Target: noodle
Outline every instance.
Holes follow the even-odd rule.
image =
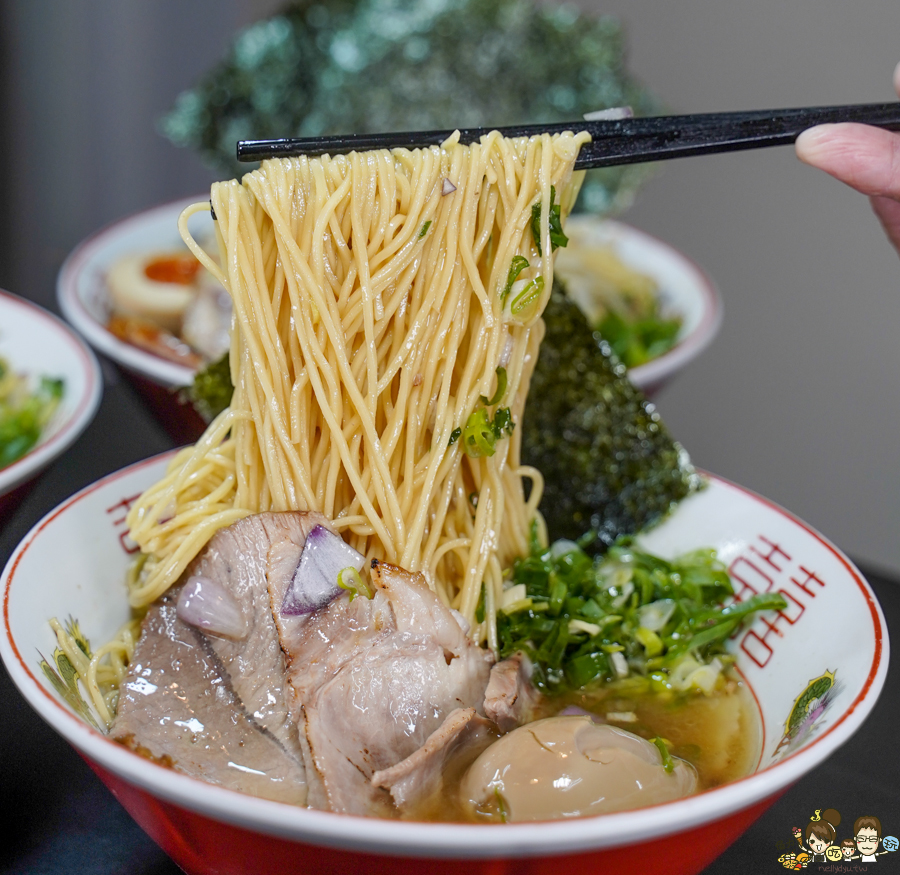
[[[422,573],[439,596],[468,619],[475,639],[496,648],[496,606],[500,603],[503,569],[526,551],[542,488],[540,473],[519,464],[521,418],[543,328],[540,316],[552,287],[551,205],[555,196],[565,216],[581,182],[572,167],[586,133],[507,140],[495,132],[469,147],[450,139],[440,147],[268,161],[242,180],[214,184],[211,196],[223,266],[219,268],[187,234],[187,217],[207,205],[195,205],[184,212],[179,227],[194,252],[227,288],[235,305],[230,360],[235,391],[230,409],[213,422],[196,446],[179,452],[165,477],[142,496],[128,516],[131,537],[147,556],[129,591],[134,607],[149,605],[174,583],[215,531],[253,512],[299,510],[322,511],[358,552]],[[466,442],[473,422],[496,426],[507,408],[513,427],[495,428],[492,456]],[[510,291],[511,267],[516,256],[529,261]],[[532,207],[539,203],[540,251],[532,237]],[[484,584],[484,621],[475,622]],[[525,502],[523,477],[533,484]]]

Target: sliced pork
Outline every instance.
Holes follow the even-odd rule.
[[[198,576],[214,580],[230,593],[248,624],[244,637],[208,636],[210,644],[230,677],[233,688],[255,721],[270,732],[289,750],[299,757],[300,749],[296,731],[290,720],[285,694],[285,671],[284,660],[274,622],[267,580],[268,556],[274,543],[290,543],[300,552],[309,533],[316,525],[330,526],[327,520],[318,513],[288,512],[259,514],[247,517],[217,532],[184,573],[185,580]]]
[[[424,577],[384,563],[374,563],[369,571],[375,591],[373,598],[338,596],[324,610],[302,617],[275,616],[286,659],[290,712],[298,728],[306,762],[310,806],[349,813],[393,813],[393,804],[387,789],[372,783],[373,775],[399,763],[420,749],[455,709],[470,709],[481,714],[492,656],[469,640],[456,617],[427,586]],[[272,603],[279,605],[299,558],[296,548],[283,544],[272,547],[269,580]]]
[[[538,694],[531,682],[532,666],[526,655],[518,651],[511,657],[500,662],[493,666],[485,695],[484,712],[503,732],[509,732],[532,719],[532,715]]]
[[[142,634],[120,691],[117,715],[110,731],[111,737],[152,760],[208,782],[264,798],[296,804],[306,802],[305,770],[298,758],[289,754],[278,740],[253,720],[230,684],[230,678],[210,646],[207,636],[178,619],[176,607],[177,588],[153,605],[143,621]]]
[[[496,726],[476,713],[474,708],[453,710],[437,730],[431,734],[424,744],[405,759],[390,768],[377,772],[372,776],[371,785],[388,790],[397,809],[403,815],[416,815],[424,812],[429,803],[440,805],[439,799],[444,787],[444,775],[452,763],[459,775],[486,748],[497,739]]]
[[[122,694],[112,736],[148,756],[224,786],[333,811],[390,816],[409,812],[440,789],[442,767],[462,750],[478,751],[493,737],[484,718],[484,702],[493,656],[469,640],[465,620],[438,600],[422,576],[378,561],[361,571],[371,586],[357,576],[358,591],[347,592],[334,583],[334,594],[308,605],[297,589],[304,547],[329,541],[316,526],[334,529],[319,513],[267,513],[246,518],[218,532],[188,568],[179,584],[150,610]],[[203,623],[211,610],[218,623]]]

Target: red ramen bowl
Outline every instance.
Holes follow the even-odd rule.
[[[312,810],[245,796],[180,774],[137,755],[88,725],[61,699],[38,667],[39,654],[50,655],[56,645],[49,618],[75,617],[95,647],[109,638],[130,615],[123,580],[133,547],[126,537],[125,512],[138,494],[162,475],[169,455],[128,467],[79,492],[39,522],[14,552],[2,576],[3,607],[0,652],[17,687],[40,715],[81,753],[136,821],[187,873],[231,875],[328,872],[407,873],[635,873],[635,836],[640,836],[640,869],[657,873],[697,873],[735,840],[786,788],[836,750],[867,718],[884,684],[889,646],[882,612],[862,575],[838,549],[796,517],[745,489],[715,477],[642,540],[644,547],[666,557],[704,546],[715,547],[730,570],[739,597],[770,590],[782,592],[789,606],[783,611],[761,614],[734,635],[728,644],[759,714],[760,744],[750,774],[728,784],[651,808],[593,817],[522,824],[484,825],[381,820]]]

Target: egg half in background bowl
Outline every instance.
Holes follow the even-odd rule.
[[[155,207],[109,225],[83,241],[69,254],[57,277],[57,300],[64,316],[95,350],[113,361],[176,441],[195,441],[206,425],[190,404],[180,399],[177,391],[191,383],[196,369],[206,361],[218,359],[227,347],[227,295],[191,255],[178,234],[177,220],[184,207],[207,198],[200,195]],[[198,240],[213,240],[213,223],[209,212],[192,218],[191,229]],[[194,345],[181,338],[184,328]]]
[[[128,467],[79,492],[39,522],[14,552],[1,579],[4,605],[0,651],[11,677],[32,707],[82,754],[133,818],[190,875],[335,872],[400,873],[633,873],[636,868],[661,873],[697,873],[728,846],[791,784],[825,759],[860,727],[874,705],[887,676],[888,642],[883,615],[864,577],[836,547],[792,514],[742,488],[711,475],[708,488],[684,500],[667,520],[640,538],[641,547],[667,558],[701,547],[714,547],[728,568],[739,596],[766,591],[781,591],[789,607],[760,615],[733,636],[728,646],[759,719],[759,739],[747,776],[685,798],[642,809],[582,818],[496,825],[385,820],[317,811],[248,796],[205,783],[156,764],[114,742],[80,718],[58,694],[39,666],[41,655],[49,658],[57,644],[48,622],[52,617],[77,619],[85,636],[96,646],[109,639],[130,614],[123,580],[133,547],[126,537],[125,511],[134,498],[163,474],[169,454]]]
[[[192,407],[180,399],[177,391],[191,383],[199,360],[215,360],[221,344],[221,309],[211,305],[213,280],[201,269],[189,283],[159,283],[145,276],[156,264],[179,255],[192,259],[177,233],[177,218],[185,206],[206,199],[205,194],[153,208],[113,224],[83,241],[67,258],[57,279],[57,296],[62,313],[96,350],[115,362],[176,441],[196,441],[206,425]],[[603,311],[604,288],[617,283],[622,275],[638,278],[663,319],[676,319],[678,326],[671,345],[660,355],[629,370],[634,385],[652,396],[713,341],[722,321],[722,301],[714,284],[700,268],[675,248],[625,223],[580,214],[569,218],[566,226],[571,244],[557,253],[557,275],[565,281],[572,297],[595,324]],[[122,323],[123,316],[152,319],[154,309],[160,310],[159,326],[177,335],[186,329],[180,355],[165,357],[150,350],[156,341],[141,345],[126,341],[123,330],[110,331],[111,319]],[[601,276],[599,284],[583,281],[593,253],[614,264],[614,276]],[[191,218],[191,229],[198,239],[209,239],[208,251],[214,251],[212,217],[206,212]],[[204,286],[199,307],[187,303],[199,285]],[[125,288],[124,314],[115,304],[124,299],[115,289]],[[187,308],[187,320],[207,327],[197,330],[180,315]],[[633,297],[627,288],[617,297],[623,301]],[[152,300],[155,285],[161,301],[155,306]]]
[[[61,392],[46,422],[41,426],[38,441],[26,453],[0,468],[0,519],[12,510],[36,476],[76,440],[93,419],[101,399],[103,384],[96,357],[78,335],[54,315],[24,299],[0,291],[0,358],[4,372],[0,379],[14,377],[32,398],[39,392],[42,378],[52,382],[61,381]],[[20,438],[17,434],[4,435],[6,427],[16,432],[16,422],[0,423],[4,430],[0,438],[4,442]],[[7,409],[0,399],[0,411],[19,413],[24,407],[17,398]]]

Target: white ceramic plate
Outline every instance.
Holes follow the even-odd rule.
[[[165,360],[117,339],[106,327],[110,314],[110,300],[105,278],[110,266],[124,255],[178,249],[184,246],[177,229],[178,217],[185,207],[195,202],[208,200],[208,195],[197,196],[161,205],[112,224],[83,241],[69,255],[61,268],[57,281],[57,299],[65,318],[86,338],[90,345],[124,368],[167,388],[178,388],[192,383],[194,371],[189,368]],[[212,233],[212,218],[206,211],[191,218],[191,229],[197,239],[203,240]]]
[[[124,519],[129,502],[163,474],[168,455],[129,467],[81,491],[40,521],[17,548],[0,579],[4,608],[0,633],[0,653],[15,684],[41,716],[90,760],[153,796],[220,821],[260,833],[339,848],[403,856],[450,857],[516,857],[606,848],[685,831],[744,809],[783,790],[841,746],[864,721],[883,686],[888,664],[888,641],[883,615],[866,581],[843,554],[811,528],[771,502],[715,477],[706,490],[685,500],[671,517],[644,539],[645,546],[666,556],[705,546],[715,547],[728,565],[741,594],[765,590],[783,591],[790,605],[786,611],[759,616],[729,643],[760,710],[764,736],[756,773],[732,783],[679,801],[647,809],[578,820],[509,825],[499,829],[476,825],[403,822],[354,817],[304,809],[244,796],[176,773],[140,757],[86,725],[62,702],[38,669],[38,653],[50,656],[56,644],[47,620],[74,616],[95,647],[109,638],[129,614],[123,579],[130,556]],[[810,683],[828,675],[832,680],[813,698]],[[804,706],[797,720],[790,721],[799,701]]]
[[[23,299],[0,291],[0,354],[16,372],[25,373],[35,380],[42,376],[63,378],[65,382],[64,395],[56,412],[37,445],[23,457],[0,471],[0,497],[33,477],[72,444],[92,420],[102,396],[102,379],[96,358],[82,340],[59,319],[45,310]]]

